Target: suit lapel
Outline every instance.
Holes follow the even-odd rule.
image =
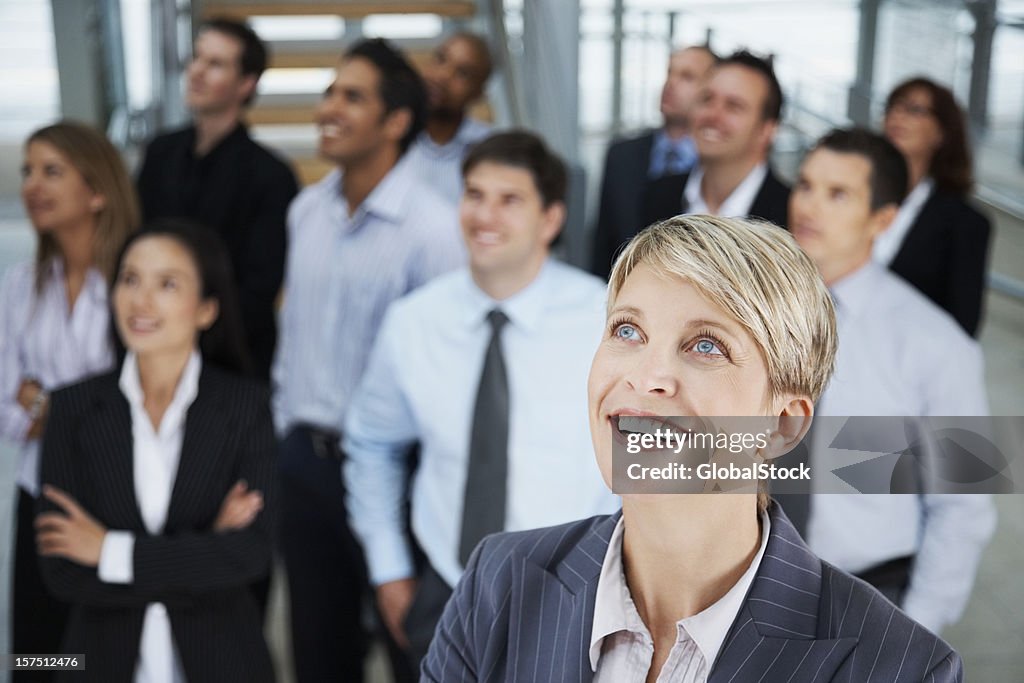
[[[513,663],[511,679],[516,680],[587,683],[593,679],[589,658],[589,651],[598,581],[610,538],[621,512],[602,520],[589,530],[581,541],[573,544],[566,556],[553,565],[543,566],[527,560],[524,565],[523,586],[538,586],[537,599],[529,601],[531,614],[524,614],[525,621],[516,621],[520,615],[513,614],[513,623],[526,623],[530,628],[521,628],[511,637],[519,643],[511,642],[509,652],[528,653]]]
[[[187,413],[180,457],[167,516],[166,529],[171,530],[178,528],[182,521],[196,518],[191,506],[200,501],[209,500],[202,494],[205,488],[216,483],[211,476],[221,464],[220,460],[229,432],[228,420],[222,404],[221,385],[215,373],[204,364],[196,397]]]
[[[822,587],[821,562],[810,552],[777,504],[770,508],[771,532],[764,556],[748,595],[729,633],[709,678],[709,683],[725,683],[729,681],[750,679],[754,672],[765,680],[786,680],[793,683],[829,680],[858,642],[853,638],[830,639],[818,637]]]
[[[89,479],[95,483],[94,500],[84,498],[80,502],[108,526],[125,527],[137,532],[145,530],[135,495],[133,440],[130,406],[118,387],[118,373],[112,373],[106,377],[98,391],[99,397],[95,419],[83,421],[81,436],[83,450],[95,464],[95,479]]]

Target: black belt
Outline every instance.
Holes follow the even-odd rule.
[[[341,432],[306,423],[295,424],[294,429],[304,431],[309,435],[313,450],[316,456],[322,459],[328,459],[340,462],[343,460],[343,453],[341,449]]]

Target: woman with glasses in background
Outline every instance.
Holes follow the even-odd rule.
[[[964,115],[950,90],[926,78],[913,78],[897,86],[888,97],[884,122],[884,135],[904,154],[909,170],[909,192],[890,228],[874,241],[874,259],[908,281],[956,319],[968,334],[977,336],[980,322],[991,228],[989,220],[969,204],[967,197],[974,184],[971,156]]]

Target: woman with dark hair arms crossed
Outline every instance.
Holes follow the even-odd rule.
[[[54,393],[42,454],[43,497],[36,523],[44,577],[51,591],[74,606],[61,651],[86,654],[84,680],[114,682],[270,681],[274,676],[256,605],[246,586],[267,571],[272,543],[268,508],[275,444],[265,389],[238,374],[247,369],[229,263],[216,235],[193,225],[167,222],[153,225],[132,237],[122,254],[112,290],[113,316],[126,353],[116,371]]]

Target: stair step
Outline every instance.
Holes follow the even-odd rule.
[[[270,43],[270,59],[269,68],[335,68],[347,45],[341,41],[276,41]],[[434,45],[440,40],[432,39],[428,41],[419,41],[414,45],[405,45],[405,41],[396,41],[409,61],[418,69],[423,67],[432,56]]]
[[[398,13],[415,14],[433,14],[449,17],[469,17],[475,14],[476,8],[474,0],[307,0],[292,2],[284,2],[280,0],[217,0],[203,5],[203,15],[207,17],[218,16],[228,16],[242,19],[253,16],[333,15],[352,18],[361,18],[369,15]]]

